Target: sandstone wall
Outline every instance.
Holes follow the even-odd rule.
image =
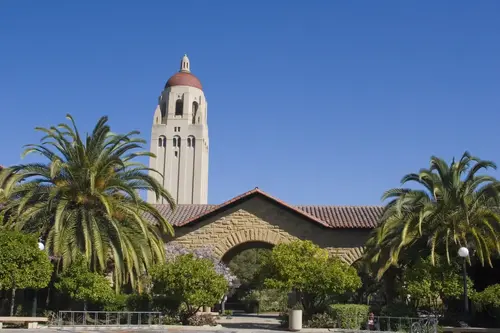
[[[361,256],[363,246],[371,230],[355,229],[329,229],[308,220],[298,215],[288,211],[278,205],[260,197],[254,197],[207,220],[183,227],[175,229],[175,237],[173,241],[189,249],[209,245],[221,259],[227,252],[236,246],[249,242],[261,242],[273,245],[298,239],[309,240],[339,256],[350,264]]]

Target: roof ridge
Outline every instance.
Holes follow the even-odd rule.
[[[382,208],[386,206],[382,205],[336,205],[334,204],[330,205],[326,205],[328,204],[322,205],[301,204],[295,205],[295,204],[292,206],[299,207],[330,207],[349,208]]]
[[[270,195],[258,188],[254,188],[219,204],[179,204],[175,210],[171,210],[168,204],[157,204],[158,208],[168,221],[176,227],[181,227],[208,217],[222,211],[235,204],[253,197],[258,196],[290,210],[311,221],[328,228],[374,228],[377,224],[378,218],[383,211],[384,206],[380,205],[291,205]]]

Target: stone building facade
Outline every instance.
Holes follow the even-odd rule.
[[[232,257],[246,248],[263,247],[269,248],[277,244],[299,239],[304,240],[310,240],[331,253],[340,257],[347,262],[352,263],[361,256],[363,247],[382,210],[380,206],[290,206],[257,188],[218,205],[180,205],[173,212],[168,205],[158,205],[160,212],[174,225],[175,235],[171,242],[179,244],[186,248],[191,249],[209,246],[221,260],[228,262]]]
[[[298,239],[310,240],[350,263],[359,258],[366,240],[382,212],[382,207],[368,206],[292,206],[256,188],[216,206],[208,204],[208,130],[207,103],[199,79],[191,73],[189,60],[185,54],[181,61],[180,70],[168,80],[160,97],[153,119],[151,139],[151,151],[158,157],[150,159],[150,167],[160,172],[153,174],[173,196],[178,205],[173,212],[166,203],[158,202],[150,192],[147,201],[156,205],[160,211],[175,228],[175,237],[171,241],[192,249],[204,246],[210,246],[221,260],[227,261],[243,249],[254,247],[271,247],[280,243]]]

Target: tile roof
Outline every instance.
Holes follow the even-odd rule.
[[[327,206],[307,205],[291,206],[280,200],[273,197],[257,188],[242,194],[219,205],[188,204],[179,205],[173,212],[168,205],[155,205],[161,214],[174,226],[179,227],[190,224],[218,213],[242,201],[258,195],[266,199],[276,203],[287,209],[327,228],[359,228],[361,229],[374,228],[377,224],[378,219],[382,213],[384,207],[378,206]]]

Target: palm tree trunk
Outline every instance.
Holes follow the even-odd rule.
[[[14,316],[15,300],[16,291],[16,287],[14,285],[12,288],[11,300],[10,315],[10,316]]]

